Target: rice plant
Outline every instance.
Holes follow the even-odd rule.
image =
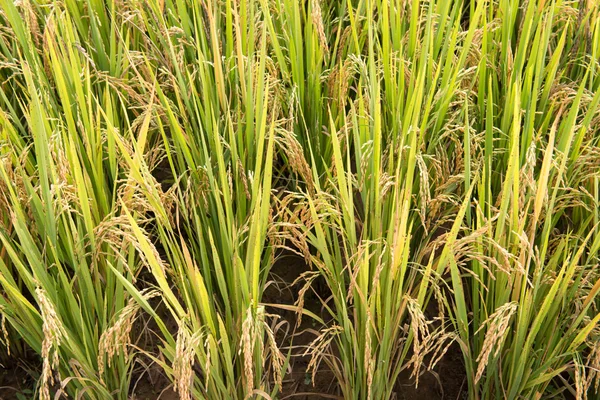
[[[299,375],[313,382],[321,371],[334,377],[330,388],[313,387],[317,394],[349,399],[390,399],[403,397],[406,386],[424,387],[452,352],[460,354],[461,396],[472,399],[596,398],[600,382],[600,273],[600,6],[591,0],[300,0],[220,0],[78,1],[0,0],[0,365],[16,364],[29,353],[38,355],[31,391],[36,397],[137,398],[138,383],[156,367],[181,399],[289,398]],[[285,305],[265,298],[275,264],[297,277],[283,283],[296,301]],[[301,346],[291,334],[309,320],[311,340]],[[300,271],[279,256],[290,252],[305,261]],[[308,361],[305,370],[290,361],[301,356]]]
[[[139,307],[112,271],[116,270],[134,282],[140,270],[128,222],[122,218],[125,204],[133,202],[131,187],[122,183],[123,162],[115,144],[118,133],[109,129],[131,130],[128,114],[118,109],[127,107],[113,90],[93,72],[94,61],[78,42],[80,33],[69,8],[45,10],[38,5],[23,3],[18,7],[10,1],[3,4],[3,63],[2,130],[0,136],[2,160],[0,167],[3,213],[1,234],[2,254],[0,260],[3,316],[22,341],[40,355],[42,364],[37,390],[39,398],[50,399],[54,392],[93,398],[127,398],[133,364],[133,352],[129,346],[131,329]],[[42,16],[46,26],[39,26]]]

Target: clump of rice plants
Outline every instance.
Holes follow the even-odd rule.
[[[135,282],[141,267],[130,225],[123,213],[127,204],[135,203],[138,210],[143,203],[132,198],[133,187],[124,182],[124,164],[115,142],[122,139],[115,128],[126,130],[131,121],[118,94],[91,72],[94,62],[77,43],[83,42],[69,8],[48,10],[32,3],[5,3],[3,7],[3,27],[7,34],[3,36],[2,57],[4,61],[0,142],[1,152],[0,174],[2,205],[0,280],[3,318],[20,340],[41,356],[41,369],[36,389],[39,398],[49,399],[59,393],[96,398],[127,398],[134,355],[130,330],[140,308],[113,271],[118,271],[131,282]]]
[[[590,0],[340,0],[220,0],[78,1],[0,0],[0,366],[19,365],[21,358],[36,354],[29,392],[40,398],[138,399],[140,386],[153,370],[167,382],[153,396],[169,389],[182,399],[290,398],[302,382],[316,394],[348,399],[407,399],[406,387],[429,385],[426,375],[433,374],[444,385],[438,373],[452,352],[460,358],[460,395],[468,399],[596,398],[600,393],[600,5]],[[282,284],[295,300],[288,303],[266,299],[274,265],[295,277]],[[329,387],[313,386],[320,372],[332,377]],[[303,259],[303,269],[286,264],[285,253]],[[298,344],[298,329],[311,340]],[[291,361],[303,357],[306,366]]]

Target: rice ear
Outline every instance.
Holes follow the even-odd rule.
[[[54,383],[54,373],[58,371],[60,359],[59,354],[59,349],[63,340],[68,340],[64,327],[59,318],[54,305],[43,288],[37,286],[36,293],[40,309],[43,326],[42,328],[44,337],[42,344],[42,350],[41,352],[43,363],[41,379],[41,387],[40,398],[43,400],[51,400],[50,388]]]
[[[481,351],[476,360],[478,363],[477,373],[475,377],[475,384],[479,381],[483,375],[492,353],[494,358],[498,357],[499,353],[501,352],[504,341],[507,335],[510,331],[510,323],[512,316],[517,312],[518,303],[506,303],[498,308],[482,325],[478,332],[487,326],[487,332],[484,339]]]

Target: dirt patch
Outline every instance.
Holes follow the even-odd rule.
[[[415,386],[416,383],[415,379],[410,377],[412,371],[406,370],[401,373],[396,384],[395,394],[398,400],[416,400],[420,399],[435,400],[462,400],[468,398],[466,375],[462,354],[459,345],[454,343],[432,371],[425,371],[419,378],[418,386]]]
[[[179,399],[178,394],[174,392],[172,383],[169,378],[165,375],[163,368],[157,364],[144,354],[140,354],[137,358],[130,385],[130,398],[133,400],[174,400]],[[142,312],[135,325],[131,336],[136,338],[135,342],[136,346],[144,351],[156,357],[160,357],[160,331],[153,317],[146,312]],[[178,327],[174,317],[165,305],[163,301],[157,298],[152,298],[150,301],[151,306],[163,322],[171,334],[176,335]]]
[[[277,339],[285,355],[291,351],[290,368],[284,378],[282,390],[279,395],[279,399],[291,399],[302,400],[332,398],[338,398],[339,391],[333,373],[323,364],[314,378],[314,386],[312,374],[308,370],[310,356],[304,354],[308,346],[316,337],[321,327],[318,323],[308,316],[304,316],[299,326],[296,312],[275,307],[269,307],[269,312],[277,314],[286,321],[289,328],[287,334],[279,333]],[[310,269],[301,257],[287,251],[275,264],[271,271],[271,281],[263,295],[263,303],[271,304],[294,305],[298,297],[298,293],[303,286],[304,280],[293,285],[291,284],[302,274]],[[304,307],[327,321],[328,317],[321,307],[321,300],[310,290],[305,294]],[[323,284],[317,281],[312,283],[317,290],[322,289]]]
[[[13,359],[3,361],[0,365],[0,400],[16,400],[33,398],[36,379],[34,377],[41,368],[41,364],[40,360],[28,359],[26,361]]]
[[[160,367],[154,364],[151,364],[144,367],[143,371],[135,373],[131,383],[132,386],[130,391],[131,395],[130,399],[135,400],[175,400],[179,399],[179,395],[173,390],[172,384]]]

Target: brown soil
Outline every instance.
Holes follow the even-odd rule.
[[[171,382],[168,379],[164,374],[161,368],[157,366],[150,366],[141,374],[137,376],[134,376],[135,381],[132,381],[132,393],[130,399],[133,400],[175,400],[179,399],[178,394],[173,390]]]
[[[403,371],[399,377],[395,392],[398,400],[415,400],[419,399],[444,400],[460,400],[467,399],[466,374],[460,347],[455,343],[450,348],[446,354],[433,370],[424,372],[419,378],[419,382],[418,387],[415,387],[415,379],[410,377],[410,371]]]
[[[314,386],[311,374],[306,371],[311,357],[302,355],[308,346],[315,338],[321,327],[309,317],[305,316],[301,319],[301,324],[297,326],[297,314],[293,311],[283,310],[272,306],[268,311],[277,314],[288,323],[290,334],[277,336],[285,354],[291,349],[290,369],[284,379],[282,391],[279,395],[279,399],[290,399],[303,400],[329,398],[338,398],[338,390],[333,373],[323,364],[314,378]],[[307,267],[303,259],[291,253],[286,253],[276,262],[271,271],[271,281],[263,295],[263,303],[272,304],[293,305],[297,299],[297,292],[303,286],[304,282],[300,282],[293,286],[291,285],[303,272],[307,271]],[[310,291],[306,293],[304,307],[324,319],[328,318],[321,308],[321,303],[317,296]],[[319,287],[319,282],[313,282],[314,286]]]
[[[180,399],[178,395],[173,389],[173,385],[161,367],[145,356],[141,355],[138,360],[132,379],[130,386],[130,400],[173,400]],[[143,312],[136,322],[132,336],[136,338],[135,342],[136,346],[151,354],[158,356],[160,352],[159,346],[160,342],[157,332],[160,332],[155,320],[148,313]],[[175,335],[178,328],[175,320],[162,301],[155,298],[150,300],[151,306],[165,323],[167,328],[171,334]]]
[[[32,376],[32,372],[27,369],[29,368],[23,361],[17,360],[8,360],[0,364],[0,400],[10,400],[27,399],[33,397],[33,389],[35,385],[35,381]]]

